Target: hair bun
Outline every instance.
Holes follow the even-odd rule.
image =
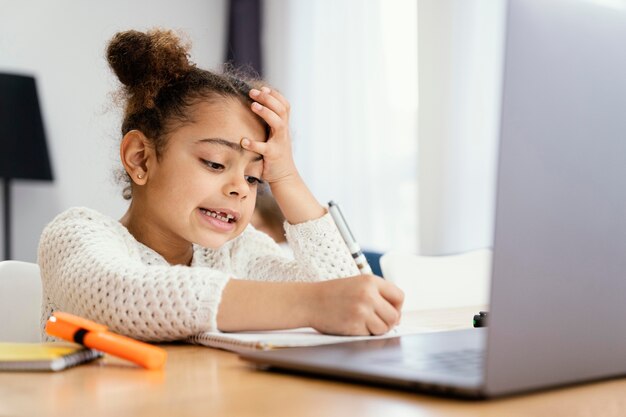
[[[145,33],[133,30],[116,33],[108,44],[107,53],[108,62],[118,78],[127,88],[129,92],[144,101],[144,105],[151,107],[160,88],[174,81],[187,73],[193,65],[189,60],[189,43],[183,44],[178,36],[170,30],[155,29]]]

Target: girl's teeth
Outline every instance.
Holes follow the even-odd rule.
[[[230,214],[225,215],[227,216],[222,216],[218,214],[215,212],[204,209],[201,210],[206,214],[225,222],[229,222],[229,220],[234,218],[234,216]]]

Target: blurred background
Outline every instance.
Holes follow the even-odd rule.
[[[31,75],[36,81],[54,181],[16,179],[11,182],[12,259],[36,262],[38,238],[44,226],[62,211],[73,206],[87,206],[119,219],[128,207],[113,173],[120,167],[119,154],[121,108],[112,96],[119,86],[104,57],[105,45],[115,32],[130,29],[145,30],[156,26],[183,31],[192,42],[191,58],[202,68],[219,69],[229,55],[229,30],[249,28],[249,8],[260,24],[251,45],[260,52],[261,72],[269,84],[283,92],[292,104],[291,128],[296,162],[304,179],[323,205],[331,199],[340,203],[358,241],[366,249],[382,252],[397,250],[431,255],[456,253],[492,245],[495,178],[505,4],[503,0],[181,0],[177,2],[154,0],[87,2],[76,0],[0,0],[0,73]]]

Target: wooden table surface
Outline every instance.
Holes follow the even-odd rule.
[[[112,357],[57,373],[0,373],[0,416],[153,416],[288,416],[292,417],[307,416],[409,416],[413,417],[448,416],[514,417],[519,416],[626,416],[626,379],[613,380],[484,402],[448,399],[344,382],[258,371],[238,358],[236,354],[204,347],[184,345],[165,345],[169,355],[164,371],[146,371]],[[462,308],[442,311],[430,311],[405,315],[405,322],[448,329],[469,327],[474,309]]]

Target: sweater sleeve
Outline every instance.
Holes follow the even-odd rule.
[[[295,260],[286,258],[279,247],[269,236],[252,228],[248,228],[233,247],[234,264],[242,267],[237,269],[238,276],[251,279],[269,281],[317,281],[358,275],[359,271],[341,236],[329,214],[325,214],[322,218],[294,225],[285,222],[286,237],[294,253]]]
[[[58,310],[78,315],[106,325],[115,332],[146,341],[167,341],[183,339],[199,332],[216,329],[216,316],[223,289],[229,278],[227,274],[210,268],[162,265],[147,265],[142,263],[137,242],[130,242],[119,229],[114,220],[87,209],[71,209],[59,216],[44,229],[40,242],[38,260],[41,270],[43,289],[42,330],[45,321],[53,311]]]

